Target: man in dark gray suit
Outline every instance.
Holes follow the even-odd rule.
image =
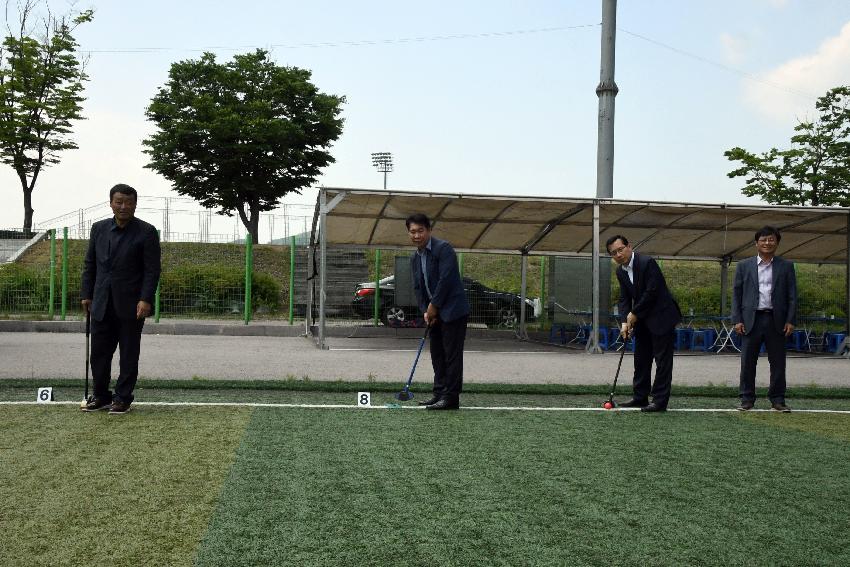
[[[754,408],[756,367],[761,346],[765,345],[770,367],[770,379],[768,395],[773,410],[789,413],[790,409],[785,403],[786,381],[785,343],[795,328],[797,296],[795,269],[793,263],[775,255],[781,238],[779,230],[771,226],[766,226],[755,233],[756,256],[739,262],[736,267],[732,304],[732,321],[735,331],[742,336],[739,410],[746,411]]]
[[[409,237],[418,250],[411,256],[411,271],[414,289],[418,304],[430,329],[430,349],[434,373],[433,395],[431,399],[420,403],[430,410],[449,410],[458,408],[463,378],[463,350],[470,307],[464,289],[455,251],[450,244],[431,235],[431,221],[426,215],[419,213],[408,217],[406,221]]]
[[[91,365],[93,381],[93,394],[82,409],[86,411],[110,410],[110,414],[123,414],[129,411],[137,378],[141,336],[145,317],[150,316],[161,269],[161,256],[159,239],[156,228],[134,216],[137,200],[137,191],[126,184],[117,184],[110,191],[110,204],[114,217],[93,223],[82,275],[81,296],[83,309],[92,319],[92,338]],[[109,390],[112,359],[117,345],[120,345],[120,372],[113,395]]]

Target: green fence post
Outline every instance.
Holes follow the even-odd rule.
[[[377,249],[375,252],[375,288],[373,309],[374,321],[375,326],[379,326],[380,308],[380,284],[379,284],[381,277],[381,250]]]
[[[541,315],[540,319],[541,323],[545,324],[547,315],[545,292],[546,274],[546,257],[541,255],[541,262],[540,267],[541,273],[540,282],[540,295],[541,311]]]
[[[459,272],[462,279],[464,275],[464,254],[465,253],[462,252],[458,253],[458,258]]]
[[[56,262],[56,250],[55,229],[50,229],[50,264],[49,297],[48,314],[51,320],[53,319],[55,312],[55,294]]]
[[[155,323],[160,323],[160,290],[161,276],[157,283],[155,294],[154,303],[154,319]],[[160,232],[157,228],[158,240],[160,237]]]
[[[251,318],[251,311],[252,313],[251,302],[252,274],[253,259],[252,256],[252,234],[246,234],[245,265],[245,282],[244,321],[247,326]]]
[[[294,292],[295,270],[295,263],[296,237],[293,235],[290,240],[290,267],[289,290],[289,324],[292,325],[294,320]]]
[[[63,227],[63,234],[62,280],[61,291],[61,315],[60,319],[64,321],[66,317],[67,309],[68,274],[68,227]]]

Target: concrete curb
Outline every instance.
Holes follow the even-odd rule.
[[[253,322],[246,326],[242,321],[162,320],[157,324],[150,320],[145,325],[143,333],[163,335],[241,336],[298,337],[306,335],[303,321],[290,325],[286,322]],[[420,338],[424,332],[422,328],[390,328],[382,326],[377,327],[366,325],[326,326],[326,336],[340,338]],[[83,320],[52,321],[38,320],[0,320],[0,332],[53,333],[83,333],[86,328]],[[497,330],[481,328],[471,325],[467,332],[467,338],[481,338],[496,339],[508,337],[514,339],[513,331]],[[545,340],[542,333],[537,339]]]
[[[162,321],[158,323],[148,322],[144,328],[143,334],[166,335],[207,335],[296,337],[304,335],[304,325],[257,324],[245,325],[238,322],[169,321]],[[0,320],[0,332],[55,333],[85,333],[85,321],[42,321],[20,320]]]

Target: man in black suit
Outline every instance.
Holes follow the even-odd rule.
[[[463,350],[470,307],[464,289],[455,251],[450,244],[431,235],[431,220],[425,215],[420,213],[409,216],[406,220],[409,237],[418,250],[411,256],[411,273],[416,297],[431,335],[430,347],[434,376],[433,397],[427,401],[419,403],[429,410],[449,410],[458,408],[463,378]]]
[[[673,358],[674,329],[681,320],[681,313],[666,284],[665,279],[656,261],[651,257],[633,252],[627,238],[621,235],[614,235],[606,241],[606,249],[618,265],[616,273],[620,286],[619,313],[627,315],[620,329],[625,341],[631,336],[635,337],[633,396],[631,400],[619,405],[623,407],[640,407],[643,412],[661,412],[666,410],[671,390]],[[651,370],[654,358],[656,366],[655,382],[651,384]],[[651,393],[653,402],[648,402]]]
[[[117,184],[110,191],[110,203],[114,217],[93,223],[82,275],[81,289],[82,305],[85,313],[91,315],[91,366],[93,381],[93,394],[82,409],[86,411],[109,409],[111,414],[127,414],[134,399],[133,392],[137,380],[141,335],[145,317],[150,316],[161,269],[161,256],[159,239],[156,228],[134,216],[137,200],[137,191],[126,184]],[[112,359],[117,345],[120,345],[120,372],[113,395],[109,390]]]
[[[755,381],[756,367],[761,346],[765,345],[770,367],[770,380],[768,394],[772,409],[781,412],[791,412],[790,408],[785,404],[786,380],[785,340],[795,328],[797,295],[794,263],[775,255],[781,238],[780,231],[771,226],[766,226],[755,233],[756,256],[739,262],[736,267],[732,303],[732,321],[735,331],[742,336],[740,384],[740,411],[753,409],[755,401]]]

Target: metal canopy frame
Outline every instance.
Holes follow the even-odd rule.
[[[432,219],[435,232],[461,252],[516,254],[523,256],[522,298],[526,296],[525,263],[529,254],[592,258],[597,275],[602,241],[615,234],[625,234],[641,252],[663,259],[705,260],[720,262],[723,276],[730,262],[753,256],[753,233],[764,225],[774,225],[783,232],[782,256],[794,262],[844,264],[848,275],[846,298],[850,306],[850,208],[717,204],[589,198],[563,198],[446,193],[322,187],[319,191],[314,222],[321,254],[318,328],[314,332],[319,348],[325,348],[326,251],[328,244],[339,247],[412,249],[405,231],[399,228],[410,213],[423,212]],[[595,291],[593,305],[593,334],[587,351],[598,352],[599,294]],[[526,337],[525,312],[521,311],[519,337]]]

